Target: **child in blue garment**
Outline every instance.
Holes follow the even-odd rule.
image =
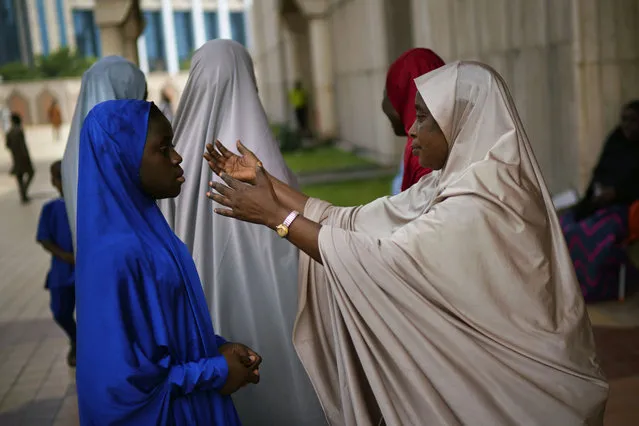
[[[62,193],[61,172],[61,161],[56,161],[50,166],[51,184],[60,192],[60,197],[50,201],[43,206],[37,230],[37,242],[48,252],[52,255],[51,266],[46,279],[45,287],[50,293],[50,306],[54,318],[70,339],[70,349],[67,356],[68,366],[75,366],[76,360],[76,323],[74,319],[75,299],[74,256],[72,246],[71,234]]]

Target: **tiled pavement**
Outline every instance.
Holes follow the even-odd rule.
[[[8,176],[6,165],[0,164],[0,422],[0,426],[37,425],[73,426],[78,424],[74,377],[74,371],[66,366],[67,340],[51,318],[48,307],[48,294],[43,288],[44,279],[48,266],[49,257],[34,241],[35,229],[42,202],[54,195],[48,183],[48,168],[45,164],[39,167],[32,193],[34,200],[29,206],[23,206],[19,204],[14,181]],[[639,424],[639,377],[625,377],[611,382],[611,395],[606,416],[606,426],[629,426]],[[639,325],[639,297],[622,304],[614,302],[589,308],[591,319],[594,324],[617,326]]]
[[[42,202],[54,195],[48,179],[48,168],[46,164],[37,170],[32,192],[33,202],[26,207],[19,204],[15,181],[8,175],[6,167],[0,166],[0,419],[1,426],[25,425],[42,426],[49,425],[70,426],[78,424],[73,370],[66,366],[68,342],[64,334],[50,318],[48,293],[43,287],[49,259],[45,252],[35,243],[35,230]]]

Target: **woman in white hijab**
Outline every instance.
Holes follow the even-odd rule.
[[[72,121],[69,135],[62,162],[62,181],[65,204],[72,234],[73,245],[75,248],[76,238],[76,214],[78,163],[78,155],[81,129],[86,116],[93,107],[99,103],[109,100],[124,99],[146,99],[147,93],[147,87],[145,77],[141,70],[132,63],[119,56],[108,56],[98,61],[83,74],[80,91]]]
[[[225,141],[246,140],[278,179],[294,187],[297,181],[286,165],[271,132],[257,92],[252,61],[246,49],[238,43],[228,40],[208,41],[194,54],[187,84],[182,94],[174,121],[176,150],[182,155],[186,180],[179,198],[161,201],[160,206],[172,228],[190,249],[199,272],[216,330],[232,341],[242,341],[259,351],[265,361],[260,368],[260,385],[240,391],[233,398],[244,426],[325,425],[326,421],[316,395],[293,347],[292,332],[297,306],[297,284],[298,252],[296,248],[281,240],[267,229],[256,225],[243,223],[213,214],[210,204],[204,196],[213,175],[202,159],[206,144],[217,139]]]
[[[332,425],[370,425],[384,422],[389,425],[601,425],[608,389],[597,362],[590,324],[553,206],[507,87],[499,75],[484,64],[457,62],[418,78],[417,118],[410,131],[421,166],[439,170],[400,195],[355,208],[337,208],[294,191],[266,173],[249,150],[241,157],[209,149],[208,162],[229,186],[214,182],[212,198],[228,208],[215,209],[218,213],[276,228],[293,209],[304,213],[289,225],[288,239],[309,255],[301,257],[301,299],[294,337],[295,346],[313,382]],[[251,185],[232,178],[242,175]]]

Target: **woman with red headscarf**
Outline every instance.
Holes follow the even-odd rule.
[[[415,97],[417,89],[413,79],[445,65],[444,61],[430,49],[420,48],[414,48],[404,53],[391,65],[387,74],[386,85],[382,105],[382,109],[389,119],[394,131],[397,136],[408,136],[408,131],[416,119],[415,104]],[[412,141],[409,136],[404,152],[403,165],[403,175],[401,185],[402,192],[420,180],[424,175],[429,174],[431,170],[420,166],[417,157],[412,154]]]

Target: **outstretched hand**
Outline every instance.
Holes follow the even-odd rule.
[[[239,139],[237,142],[237,147],[241,157],[229,151],[219,140],[216,140],[215,145],[208,143],[206,147],[207,152],[203,155],[211,170],[219,176],[224,173],[240,181],[254,184],[256,176],[256,167],[261,164],[255,154],[243,145]]]
[[[240,220],[268,226],[273,229],[285,219],[288,213],[278,200],[271,182],[262,166],[256,165],[254,171],[255,176],[254,184],[244,183],[224,172],[219,175],[227,185],[217,182],[209,182],[209,186],[216,192],[208,191],[206,196],[227,208],[215,208],[215,213]]]

